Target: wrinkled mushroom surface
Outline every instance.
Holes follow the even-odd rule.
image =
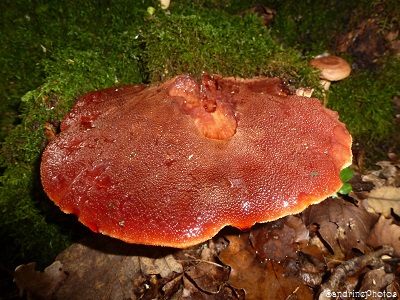
[[[46,147],[41,166],[42,183],[46,193],[64,212],[76,214],[81,222],[93,230],[132,243],[181,247],[187,247],[209,239],[225,226],[231,225],[244,230],[255,223],[271,221],[286,215],[300,212],[311,204],[319,202],[338,191],[342,184],[339,176],[340,170],[351,163],[351,138],[343,123],[338,121],[338,114],[323,107],[317,99],[285,95],[281,90],[280,79],[238,79],[204,75],[201,83],[189,76],[181,76],[155,87],[127,85],[89,93],[78,100],[62,122],[61,133]]]

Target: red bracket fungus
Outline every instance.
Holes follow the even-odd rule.
[[[318,99],[284,95],[280,79],[261,78],[248,80],[204,75],[201,83],[190,76],[179,76],[156,87],[126,85],[89,93],[78,100],[61,124],[61,132],[47,147],[43,155],[41,170],[43,187],[49,198],[65,212],[76,214],[81,222],[93,230],[132,243],[178,247],[188,247],[211,238],[224,226],[231,225],[241,229],[247,229],[257,222],[268,222],[290,214],[299,213],[311,204],[318,203],[337,192],[342,185],[339,172],[351,163],[351,137],[336,113],[322,106]]]

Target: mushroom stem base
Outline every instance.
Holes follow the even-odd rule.
[[[320,82],[321,85],[325,91],[329,90],[331,83],[331,81],[327,80],[325,80],[321,79]]]
[[[322,90],[323,96],[323,104],[326,108],[328,102],[326,92],[327,91],[329,90],[331,83],[332,82],[328,80],[324,80],[322,79],[321,78],[320,83],[323,88],[323,92]]]

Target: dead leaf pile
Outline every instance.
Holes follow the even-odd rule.
[[[378,213],[388,218],[392,215],[392,212],[400,218],[400,162],[396,161],[383,161],[376,164],[382,168],[379,170],[370,172],[362,177],[362,180],[366,182],[372,182],[375,187],[366,195],[356,195],[364,198],[363,204],[367,209],[369,211]]]
[[[400,217],[400,161],[396,156],[392,156],[393,160],[377,162],[377,164],[381,169],[376,171],[372,171],[365,175],[361,176],[363,181],[373,183],[374,187],[371,191],[355,193],[352,195],[358,200],[362,199],[361,203],[371,214],[375,213],[381,215],[378,221],[375,225],[367,239],[368,245],[377,248],[385,244],[390,245],[394,248],[396,256],[400,256],[400,226],[398,221]]]
[[[261,248],[262,252],[261,254],[262,260],[257,256],[258,252],[251,244],[251,240],[255,241],[253,232],[227,236],[230,245],[219,254],[220,260],[226,265],[230,266],[231,272],[227,283],[234,288],[245,292],[245,299],[313,299],[313,291],[297,275],[300,268],[292,258],[297,257],[295,248],[289,246],[287,250],[284,242],[278,241],[281,237],[286,240],[283,235],[276,236],[277,231],[266,228],[257,228],[256,236],[262,233],[271,234],[278,238],[276,243],[272,242],[268,243]],[[271,250],[272,255],[276,254],[280,251],[284,250],[282,255],[278,256],[284,260],[280,262],[266,258],[266,251]],[[286,232],[285,225],[282,225],[278,231]],[[254,238],[249,238],[251,234]],[[290,257],[290,260],[285,259]]]
[[[365,182],[372,182],[376,189],[384,186],[389,187],[400,187],[400,161],[395,156],[393,161],[380,161],[375,164],[382,169],[374,171],[371,171],[364,175],[362,175],[362,180]]]
[[[356,175],[357,189],[346,198],[331,198],[317,205],[311,206],[298,216],[289,216],[270,223],[254,225],[247,233],[228,227],[210,241],[188,249],[178,249],[131,245],[103,236],[93,234],[81,242],[73,245],[58,255],[55,263],[42,272],[34,271],[34,263],[18,267],[14,275],[15,281],[21,292],[31,299],[202,299],[329,299],[343,297],[344,293],[377,292],[368,299],[380,299],[384,292],[387,299],[396,298],[400,293],[400,228],[399,224],[400,212],[399,184],[400,165],[398,161],[378,162],[382,170]],[[349,299],[356,297],[348,294]]]

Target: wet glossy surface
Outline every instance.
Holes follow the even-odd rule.
[[[351,163],[351,137],[335,113],[323,107],[317,99],[284,95],[279,79],[237,80],[218,76],[204,77],[202,84],[187,76],[180,76],[157,87],[135,86],[123,86],[90,93],[79,99],[63,121],[60,134],[45,150],[41,166],[42,182],[47,195],[65,212],[77,214],[80,221],[95,231],[133,243],[183,247],[193,245],[213,237],[223,226],[230,225],[243,229],[251,227],[255,222],[264,222],[302,211],[311,203],[319,202],[336,192],[342,185],[339,175],[340,170]]]

